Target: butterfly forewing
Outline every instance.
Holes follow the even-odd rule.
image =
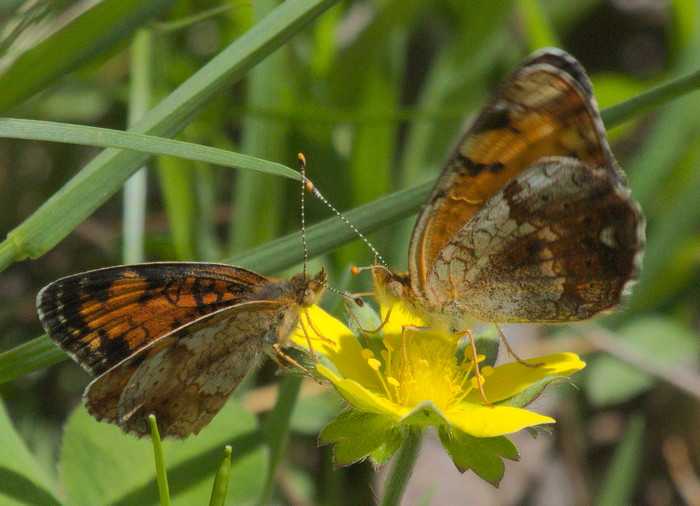
[[[590,82],[580,64],[566,54],[546,52],[525,62],[505,83],[478,117],[452,153],[428,200],[420,212],[411,240],[409,255],[409,268],[413,288],[420,294],[422,288],[426,286],[428,274],[441,251],[455,235],[505,184],[543,156],[564,156],[578,159],[594,167],[607,167],[616,178],[621,177],[611,154],[597,107],[592,97]]]
[[[255,287],[268,279],[253,272],[223,264],[164,262],[106,268],[63,278],[45,287],[37,297],[37,307],[42,324],[50,337],[92,375],[97,376],[161,337],[210,313],[249,300]]]

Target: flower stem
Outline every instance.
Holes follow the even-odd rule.
[[[385,485],[384,492],[380,502],[380,506],[391,506],[399,504],[407,485],[415,465],[422,442],[424,430],[421,429],[409,431],[395,457]]]

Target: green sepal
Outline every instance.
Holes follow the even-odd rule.
[[[354,300],[349,299],[346,301],[347,317],[347,326],[358,338],[363,347],[368,348],[374,352],[377,359],[383,361],[381,351],[385,349],[383,342],[384,333],[382,328],[376,332],[368,332],[378,328],[382,325],[383,321],[381,317],[374,309],[371,305],[366,302],[361,306],[356,304]]]
[[[349,465],[369,457],[376,468],[383,466],[390,457],[399,447],[403,438],[402,432],[393,419],[389,416],[351,410],[343,413],[335,420],[326,426],[319,435],[319,445],[334,444],[334,466],[340,467]]]
[[[497,361],[500,342],[500,337],[496,328],[495,325],[490,325],[485,328],[477,335],[475,337],[475,345],[478,354],[482,354],[486,357],[484,361],[480,363],[480,367],[489,366],[493,367]]]
[[[557,381],[571,381],[566,376],[552,375],[541,379],[537,382],[533,383],[519,393],[502,402],[496,404],[500,406],[507,406],[521,408],[527,406],[537,399],[548,385]]]
[[[493,485],[494,487],[498,487],[503,476],[505,468],[502,458],[516,461],[519,460],[519,452],[516,446],[505,436],[500,436],[488,438],[478,438],[457,430],[450,431],[443,426],[439,431],[440,438],[443,446],[452,459],[458,470],[463,473],[470,469],[481,478]]]
[[[433,425],[439,427],[445,426],[450,427],[451,425],[449,421],[445,418],[439,408],[431,401],[423,401],[414,408],[410,413],[400,420],[400,425],[415,425],[422,426]]]

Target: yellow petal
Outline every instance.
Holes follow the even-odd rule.
[[[482,406],[472,409],[460,410],[446,413],[447,418],[453,426],[468,434],[478,437],[493,437],[516,432],[524,428],[547,423],[555,423],[555,419],[519,408],[499,406],[493,408]]]
[[[340,378],[327,368],[320,364],[316,366],[318,372],[331,381],[340,394],[351,404],[360,410],[373,413],[393,415],[398,418],[405,416],[410,411],[406,408],[395,404],[385,396],[376,394],[353,380]]]
[[[538,367],[528,367],[515,362],[508,363],[494,368],[484,385],[485,393],[490,402],[498,402],[513,396],[544,377],[553,375],[568,376],[581,369],[586,365],[578,356],[572,353],[559,353],[541,357],[526,360],[531,363],[545,363]],[[483,404],[479,392],[475,390],[468,394],[466,401]]]
[[[311,340],[315,353],[320,353],[326,356],[344,378],[352,378],[370,387],[382,388],[374,370],[372,370],[363,355],[363,349],[355,336],[346,326],[317,306],[313,306],[307,310],[314,327],[327,339],[321,339],[317,337],[315,332],[306,325],[307,332]],[[295,332],[292,338],[293,342],[304,349],[308,349],[309,343],[300,326]],[[306,317],[302,315],[302,321],[306,322]]]

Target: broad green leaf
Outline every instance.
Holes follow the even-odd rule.
[[[390,417],[355,411],[346,411],[322,430],[319,439],[319,444],[334,444],[334,462],[337,467],[349,465],[372,455],[374,461],[382,465],[390,455],[390,451],[395,451],[400,443],[401,437],[400,429],[395,427]]]
[[[61,504],[56,494],[54,485],[37,462],[12,424],[1,400],[0,401],[0,450],[0,504]]]
[[[60,471],[67,498],[67,504],[158,504],[158,499],[152,445],[147,439],[139,440],[124,434],[115,426],[96,421],[80,406],[72,414],[67,424],[60,453]],[[227,503],[253,502],[262,489],[267,461],[266,451],[259,437],[255,418],[235,402],[229,402],[202,432],[183,441],[163,441],[163,449],[167,470],[171,497],[176,504],[206,504],[210,497],[215,475],[220,464],[222,452],[227,444],[232,447],[231,481],[229,486]]]
[[[505,467],[501,459],[519,460],[519,452],[513,443],[505,436],[489,438],[478,438],[459,431],[452,431],[451,435],[447,430],[440,430],[439,433],[442,444],[452,459],[455,465],[462,473],[470,469],[483,479],[497,487],[502,479]]]
[[[549,376],[532,384],[521,392],[501,403],[498,404],[508,406],[523,408],[527,406],[536,400],[541,394],[547,386],[556,381],[566,381],[569,379],[564,376]]]

